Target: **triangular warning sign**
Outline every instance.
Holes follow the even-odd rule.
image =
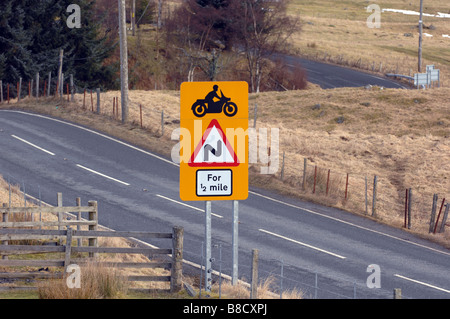
[[[213,119],[207,128],[201,140],[195,149],[188,163],[189,166],[198,167],[220,167],[239,166],[239,161],[237,156],[228,141],[221,127],[216,119]]]

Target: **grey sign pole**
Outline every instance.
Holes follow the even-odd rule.
[[[238,226],[239,216],[238,218],[239,212],[239,203],[237,200],[233,200],[233,214],[232,235],[232,284],[233,286],[237,284],[238,276]]]
[[[211,201],[206,201],[205,206],[205,292],[211,292],[211,286],[212,282],[211,275],[212,271],[211,266]]]

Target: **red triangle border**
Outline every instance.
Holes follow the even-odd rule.
[[[208,126],[203,135],[201,140],[195,149],[188,163],[189,166],[194,167],[225,167],[238,166],[240,163],[238,159],[236,154],[229,143],[224,132],[219,123],[216,119],[213,119]],[[221,162],[223,163],[210,162],[194,163],[195,158],[198,154],[203,146],[211,131],[211,130],[215,125],[224,142],[228,150],[233,156],[235,162]]]

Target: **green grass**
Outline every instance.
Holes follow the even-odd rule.
[[[9,291],[0,291],[0,299],[39,299],[38,292],[34,290],[13,290]]]

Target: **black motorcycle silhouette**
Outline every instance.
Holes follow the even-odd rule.
[[[222,91],[220,91],[221,95],[220,100],[216,102],[211,103],[207,103],[205,99],[199,99],[193,104],[191,108],[193,112],[196,117],[202,117],[208,113],[219,113],[223,112],[226,116],[231,117],[236,114],[238,109],[236,104],[233,102],[231,102],[231,98],[228,98],[223,95]]]

